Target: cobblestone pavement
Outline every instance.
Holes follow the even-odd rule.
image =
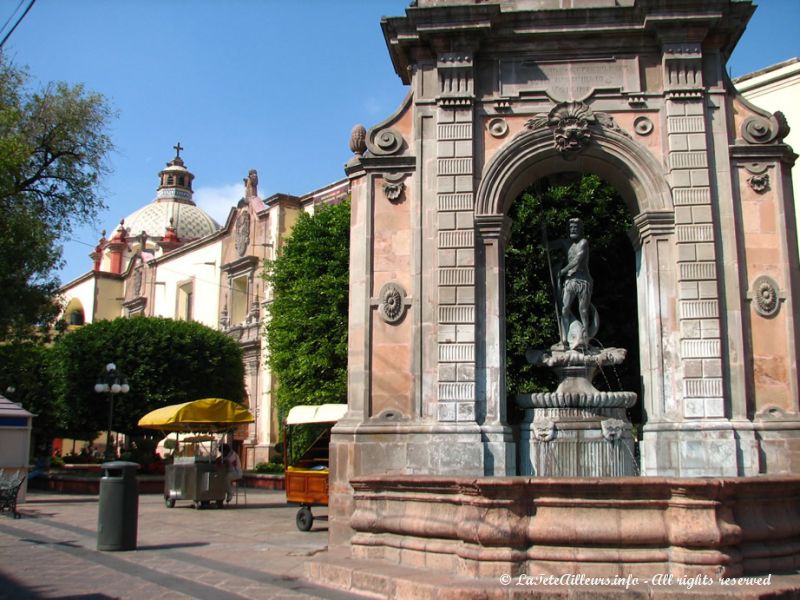
[[[299,532],[295,525],[296,507],[286,505],[284,492],[250,489],[247,504],[230,504],[224,509],[194,510],[189,502],[180,502],[172,509],[166,508],[160,495],[139,496],[138,545],[135,551],[101,552],[96,550],[98,497],[29,491],[26,502],[18,507],[23,516],[15,521],[4,513],[0,518],[0,600],[50,598],[109,599],[195,598],[221,600],[246,598],[255,599],[356,598],[350,594],[316,586],[303,579],[303,564],[308,558],[325,552],[327,543],[327,521],[317,520],[311,532]],[[325,509],[315,509],[315,514],[325,514]]]

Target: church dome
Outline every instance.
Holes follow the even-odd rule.
[[[204,237],[216,232],[220,227],[207,213],[195,205],[192,198],[193,194],[192,185],[194,176],[186,167],[179,153],[183,149],[178,143],[175,147],[176,155],[159,174],[160,183],[154,200],[125,218],[123,227],[128,238],[138,236],[144,231],[150,238],[161,238],[169,228],[174,228],[174,233],[181,243]]]
[[[125,218],[124,224],[128,237],[138,236],[143,230],[151,237],[162,237],[169,226],[174,226],[178,238],[182,241],[188,241],[209,235],[218,230],[220,226],[204,211],[193,204],[175,201],[161,200],[147,205]]]

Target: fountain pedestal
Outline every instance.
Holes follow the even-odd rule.
[[[619,364],[625,359],[626,350],[617,348],[594,350],[561,349],[557,344],[549,353],[532,351],[528,353],[529,363],[554,369],[560,380],[557,391],[517,395],[516,402],[526,413],[520,429],[519,460],[520,475],[575,477],[614,477],[639,474],[634,454],[634,442],[631,425],[626,415],[626,409],[635,404],[637,398],[634,392],[606,392],[597,390],[591,383],[598,369]]]

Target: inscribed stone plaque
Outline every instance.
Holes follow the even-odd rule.
[[[545,92],[555,101],[582,100],[588,98],[596,89],[618,89],[636,91],[640,88],[637,68],[634,61],[609,58],[604,59],[572,61],[568,62],[523,60],[501,61],[500,67],[501,79],[501,95],[505,97],[516,96],[527,93]]]

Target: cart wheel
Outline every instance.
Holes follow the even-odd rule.
[[[165,504],[167,508],[172,508],[175,506],[175,502],[176,502],[174,498],[166,497],[165,498]]]
[[[303,507],[298,510],[296,517],[296,522],[297,528],[301,531],[309,531],[312,527],[314,518],[311,511],[309,507]]]

